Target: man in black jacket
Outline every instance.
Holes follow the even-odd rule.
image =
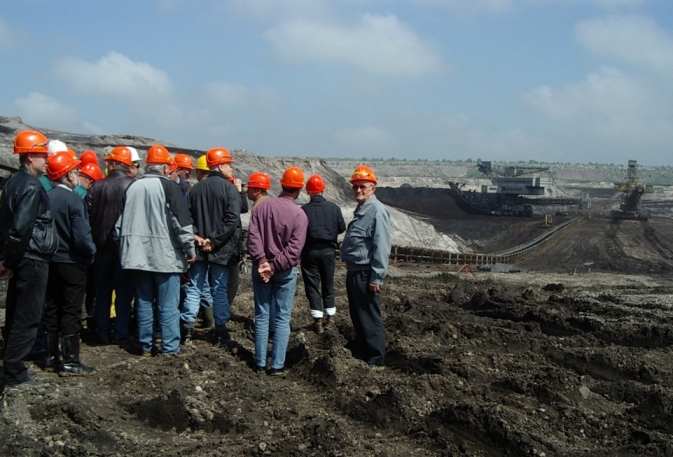
[[[118,247],[113,238],[115,224],[122,211],[124,194],[129,185],[136,180],[127,174],[133,163],[131,150],[124,146],[117,146],[104,159],[108,167],[108,177],[93,183],[85,200],[89,214],[93,240],[96,246],[96,252],[94,263],[96,334],[98,341],[106,345],[110,340],[111,325],[110,314],[113,288],[116,294],[115,305],[116,314],[113,337],[115,341],[121,342],[129,336],[131,308],[134,291],[133,277],[131,273],[122,271]]]
[[[302,253],[301,268],[306,295],[310,305],[310,313],[314,320],[314,330],[318,333],[322,333],[325,327],[330,328],[335,326],[334,317],[336,312],[334,292],[334,275],[336,259],[337,239],[339,234],[344,232],[346,227],[340,208],[335,204],[326,200],[323,196],[325,185],[321,176],[316,174],[309,177],[306,184],[306,189],[311,197],[311,201],[302,207],[308,218],[308,228],[306,240]],[[322,320],[325,313],[327,317],[325,323]]]
[[[207,165],[210,170],[208,177],[196,183],[187,196],[194,224],[195,239],[197,244],[197,259],[189,268],[190,282],[181,312],[184,340],[188,342],[191,338],[204,284],[207,280],[211,290],[217,339],[215,345],[219,347],[230,341],[226,325],[230,318],[230,305],[227,295],[227,287],[230,259],[239,254],[242,231],[240,218],[241,208],[241,197],[235,186],[227,180],[232,174],[232,157],[226,148],[217,147],[209,150],[206,155]]]
[[[55,235],[53,219],[49,210],[48,198],[38,179],[44,172],[47,161],[47,138],[37,131],[19,131],[14,142],[14,154],[20,154],[20,170],[9,179],[3,190],[0,202],[0,279],[9,279],[6,302],[6,313],[4,337],[5,345],[3,360],[3,378],[5,387],[38,385],[29,374],[22,360],[30,351],[35,341],[44,303],[50,257],[56,249],[58,241]]]
[[[95,370],[82,364],[79,357],[82,309],[87,281],[87,268],[93,261],[95,250],[87,214],[82,199],[73,190],[79,183],[77,167],[82,163],[66,151],[50,155],[47,173],[53,187],[48,193],[59,239],[59,246],[51,260],[47,285],[47,305],[44,313],[43,322],[45,334],[45,369],[52,368],[62,376],[69,375],[89,375]],[[59,362],[59,352],[63,353],[63,364]],[[59,349],[59,333],[61,337]]]

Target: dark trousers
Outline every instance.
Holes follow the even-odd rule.
[[[95,314],[95,289],[94,274],[93,265],[87,266],[87,281],[85,291],[85,300],[84,305],[86,313],[86,317],[93,318]]]
[[[22,359],[28,355],[35,341],[42,314],[49,268],[49,263],[42,261],[27,259],[22,259],[19,264],[8,284],[6,303],[6,314],[5,325],[6,329],[5,346],[3,361],[3,374],[5,385],[13,385],[28,381],[28,374],[27,369]]]
[[[380,308],[380,294],[376,292],[371,292],[368,287],[371,270],[351,271],[347,273],[346,283],[350,314],[356,336],[354,344],[354,351],[357,356],[362,358],[372,365],[383,365],[385,361],[385,335]]]
[[[51,263],[49,273],[46,292],[47,304],[43,319],[45,333],[60,333],[65,336],[80,333],[82,328],[81,324],[82,310],[87,280],[87,266],[83,264]]]
[[[131,310],[135,287],[133,272],[126,270],[122,270],[118,252],[99,251],[95,255],[94,266],[95,298],[96,334],[103,338],[108,337],[111,330],[110,312],[111,308],[112,292],[114,288],[116,294],[115,305],[116,318],[115,319],[113,337],[119,339],[127,337],[130,330]]]
[[[238,289],[240,284],[240,256],[234,255],[230,260],[227,265],[229,268],[229,274],[227,282],[227,296],[230,307],[233,302],[237,294]]]
[[[324,309],[328,309],[335,308],[334,283],[334,277],[336,258],[335,248],[331,247],[308,250],[302,254],[301,265],[301,270],[304,283],[305,293],[310,305],[310,309],[322,313]],[[317,316],[312,313],[313,317]]]

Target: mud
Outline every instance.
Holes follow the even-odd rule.
[[[458,274],[420,268],[394,267],[386,283],[382,301],[388,344],[387,371],[372,373],[364,362],[352,357],[347,344],[354,334],[348,318],[343,269],[337,269],[337,329],[317,335],[311,331],[307,305],[300,282],[294,306],[286,378],[254,374],[251,368],[253,352],[253,304],[249,279],[245,279],[233,307],[232,333],[235,343],[228,349],[214,349],[207,336],[201,334],[185,358],[163,357],[144,358],[134,355],[135,347],[84,345],[82,359],[99,370],[88,378],[64,378],[35,369],[47,386],[31,390],[9,389],[3,398],[0,430],[1,456],[63,455],[68,456],[149,455],[179,456],[254,455],[337,456],[373,455],[454,456],[668,456],[673,455],[673,313],[673,285],[664,277],[598,273],[558,274]]]

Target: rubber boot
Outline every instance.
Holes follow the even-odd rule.
[[[202,318],[201,328],[205,330],[209,330],[215,327],[214,317],[213,312],[213,307],[203,307],[202,312],[203,320]]]
[[[59,336],[58,332],[50,333],[44,333],[45,351],[44,370],[53,370],[58,371],[59,364],[60,360]]]
[[[84,376],[92,374],[95,370],[94,368],[86,366],[81,363],[79,358],[80,346],[80,334],[71,334],[63,337],[62,343],[63,361],[59,375],[62,376]]]

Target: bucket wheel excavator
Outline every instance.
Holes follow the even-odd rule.
[[[611,214],[613,219],[639,220],[646,221],[650,218],[649,211],[642,209],[641,201],[645,193],[653,193],[653,186],[645,184],[639,180],[637,169],[637,161],[629,159],[627,171],[627,181],[622,183],[615,183],[613,188],[623,193],[622,200],[619,210],[613,210]]]

